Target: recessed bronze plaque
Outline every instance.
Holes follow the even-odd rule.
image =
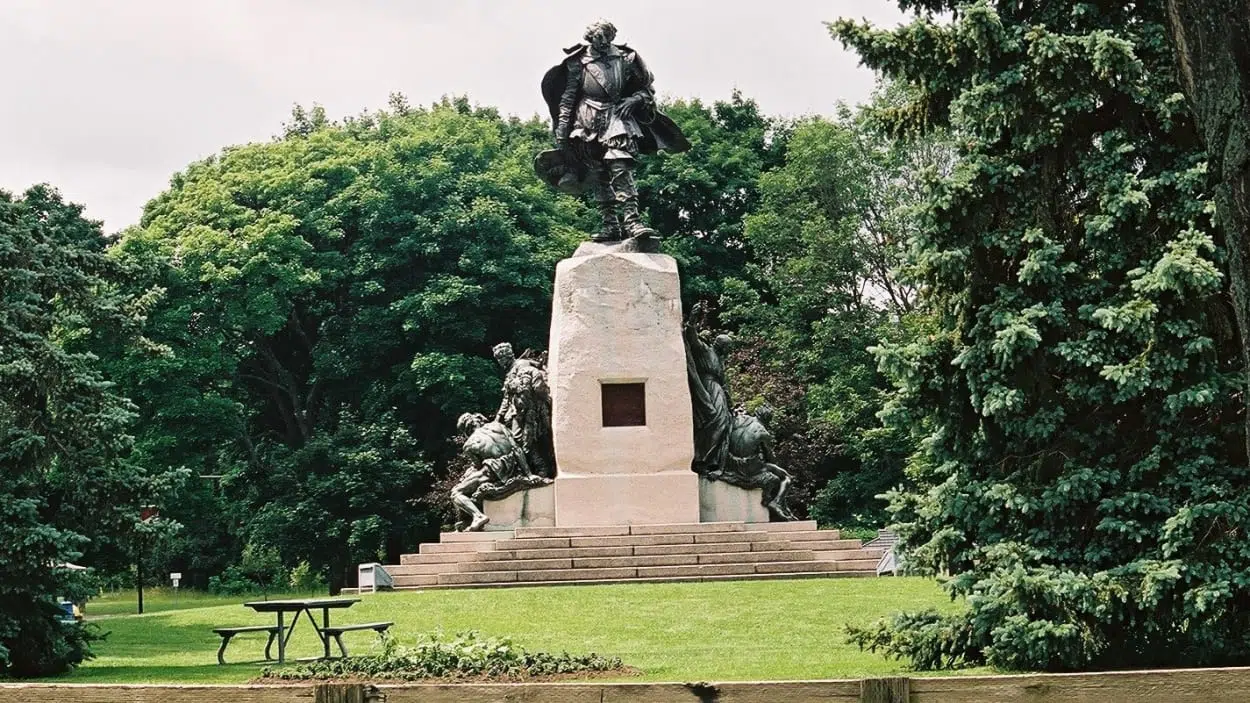
[[[602,383],[601,387],[602,393],[602,414],[604,427],[639,426],[646,426],[645,397],[645,383]]]

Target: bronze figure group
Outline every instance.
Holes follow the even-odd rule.
[[[691,468],[705,479],[724,482],[745,489],[762,489],[762,502],[774,521],[791,521],[797,519],[788,508],[786,497],[792,479],[790,473],[774,463],[773,438],[767,426],[772,416],[772,409],[765,405],[752,414],[740,409],[732,410],[726,382],[724,360],[732,341],[727,335],[719,335],[710,343],[703,338],[698,327],[705,314],[705,306],[696,303],[683,330],[687,361],[687,373],[693,408],[695,457]]]
[[[492,349],[496,361],[505,372],[502,402],[493,420],[477,413],[466,413],[459,418],[457,429],[466,438],[461,453],[472,463],[451,491],[452,502],[461,518],[456,527],[463,531],[481,531],[490,521],[483,509],[483,500],[499,500],[520,491],[550,484],[555,474],[554,453],[551,430],[551,399],[544,359],[516,358],[510,343],[501,343]]]

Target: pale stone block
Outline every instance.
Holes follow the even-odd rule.
[[[722,522],[767,523],[771,520],[768,510],[761,504],[762,496],[762,489],[745,489],[730,485],[722,481],[713,481],[698,477],[700,518],[704,522]]]
[[[721,533],[712,533],[691,535],[696,543],[706,544],[710,544],[730,542],[751,542],[772,541],[769,533],[758,531],[747,531],[743,532]]]
[[[761,525],[752,529],[761,529],[772,532],[803,532],[818,531],[817,521],[811,520],[806,521],[791,521],[770,523],[766,525]],[[838,530],[828,530],[824,532],[833,538],[837,538]]]
[[[515,536],[520,538],[582,537],[593,536],[621,536],[630,534],[630,526],[623,525],[621,526],[574,527],[539,527],[518,529]]]
[[[570,538],[571,548],[593,547],[640,546],[694,544],[694,536],[687,534],[679,535],[656,535],[613,537],[598,537]]]
[[[840,562],[814,561],[804,561],[802,562],[768,562],[756,564],[755,573],[791,573],[836,571]]]
[[[641,546],[633,547],[633,553],[640,556],[657,555],[693,555],[708,554],[743,553],[751,551],[751,543],[703,544],[699,545],[691,544],[675,545]]]
[[[528,539],[517,539],[501,540],[495,543],[495,549],[499,551],[507,551],[511,550],[520,551],[542,549],[569,548],[569,538],[530,538]]]
[[[572,559],[515,559],[504,561],[480,561],[461,564],[457,570],[464,572],[516,571],[522,569],[566,569],[573,568]]]
[[[642,525],[632,526],[629,534],[640,535],[669,534],[690,534],[740,532],[745,531],[745,525],[740,522],[709,522],[707,523],[694,523],[672,524]]]
[[[493,583],[517,581],[517,572],[458,572],[456,573],[442,573],[438,577],[440,585],[451,584],[466,584]]]
[[[659,254],[605,253],[568,258],[557,265],[547,371],[553,399],[553,438],[558,472],[556,480],[556,524],[561,527],[699,522],[697,477],[689,470],[693,456],[693,419],[687,379],[677,261]],[[603,385],[615,383],[644,384],[645,425],[603,427]]]
[[[696,557],[691,555],[671,555],[667,556],[636,556],[574,559],[574,568],[622,568],[646,566],[658,566],[691,564],[695,563]]]
[[[549,527],[555,525],[555,490],[553,484],[520,491],[501,500],[483,500],[483,512],[491,519],[485,528],[485,533],[512,531],[517,528],[532,527]]]
[[[687,513],[698,513],[697,476],[687,469],[677,472],[648,474],[624,474],[580,476],[560,475],[556,480],[557,521],[572,525],[625,525],[667,523],[677,516],[688,517]]]
[[[511,534],[505,535],[498,532],[494,534],[489,534],[485,532],[445,532],[440,534],[440,543],[475,542],[490,542],[499,539],[511,537]]]
[[[634,568],[599,568],[595,569],[580,569],[537,571],[518,571],[518,581],[553,581],[603,579],[624,579],[636,577],[636,572]]]

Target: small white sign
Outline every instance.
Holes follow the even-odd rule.
[[[170,577],[174,588],[178,588],[180,580],[183,575],[179,572],[171,572]]]

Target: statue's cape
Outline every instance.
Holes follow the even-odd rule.
[[[638,121],[643,134],[638,143],[641,153],[650,154],[662,150],[673,152],[682,152],[688,150],[691,145],[678,126],[667,116],[658,110],[654,110],[654,118],[646,122]],[[543,78],[541,88],[544,99],[548,105],[552,120],[553,131],[558,122],[560,100],[566,85],[568,76],[567,61],[572,58],[581,56],[589,47],[585,44],[579,44],[566,50],[566,59],[550,69]],[[631,83],[626,85],[623,92],[627,95],[632,94],[646,87],[638,83],[635,77]],[[637,54],[625,45],[621,44],[616,46],[624,56],[633,57]]]

